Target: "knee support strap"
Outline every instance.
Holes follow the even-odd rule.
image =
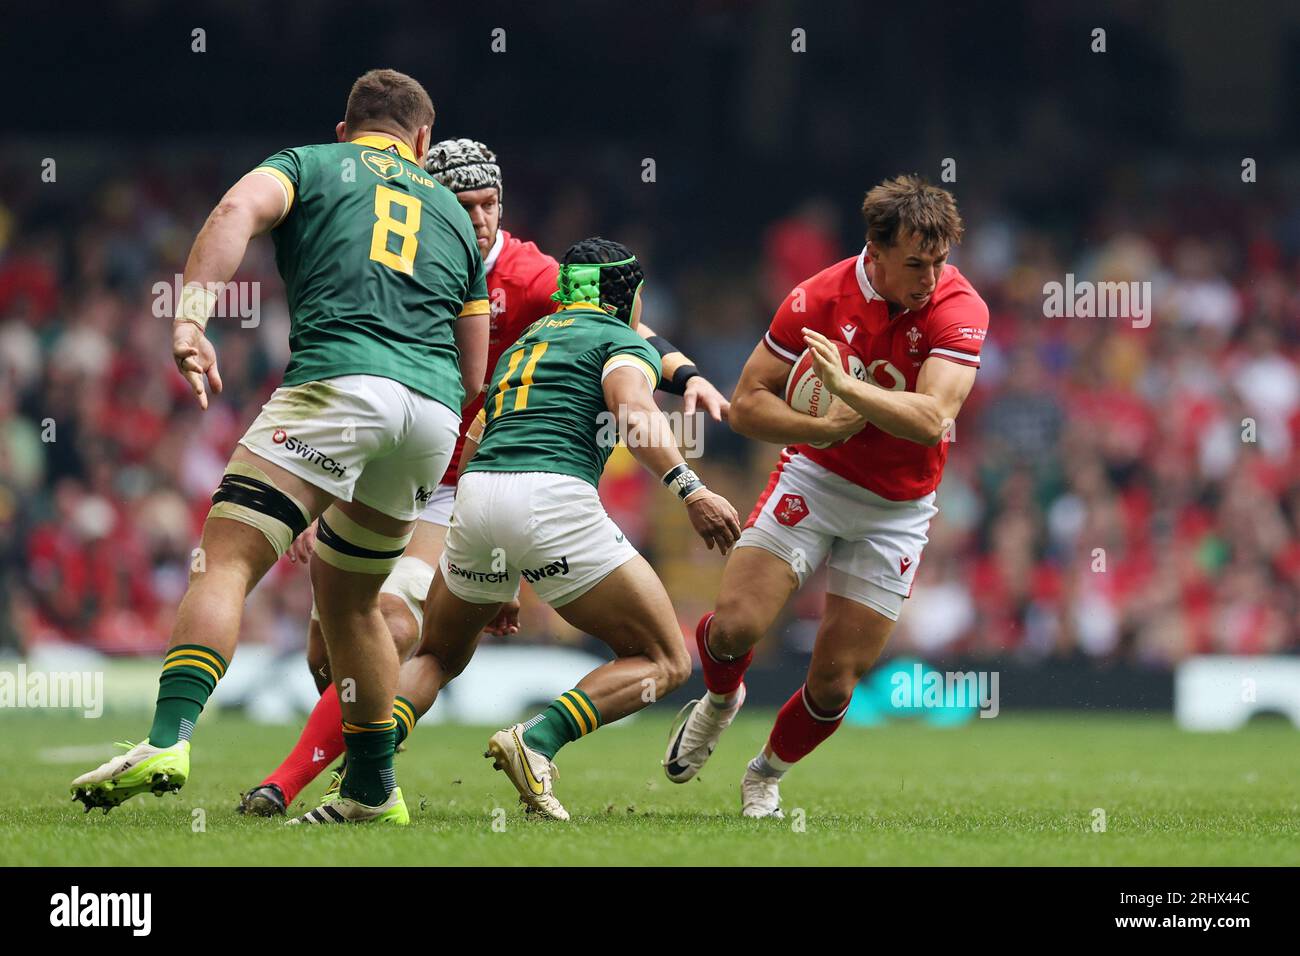
[[[321,561],[341,570],[369,574],[389,574],[397,564],[412,536],[413,530],[400,537],[387,536],[365,529],[342,512],[337,505],[331,505],[318,520],[315,552]]]
[[[277,558],[284,554],[294,539],[305,530],[310,522],[310,515],[301,503],[291,496],[275,487],[268,476],[258,468],[245,462],[231,462],[212,498],[213,505],[209,513],[209,517],[221,517],[243,522],[261,531],[275,551]]]
[[[393,594],[402,600],[416,621],[418,634],[422,629],[424,602],[427,596],[434,574],[434,569],[424,561],[415,557],[403,556],[380,589],[381,594]]]

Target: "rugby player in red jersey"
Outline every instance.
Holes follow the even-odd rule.
[[[682,783],[695,777],[745,699],[743,676],[756,646],[789,598],[824,560],[829,570],[826,603],[805,682],[782,707],[766,745],[748,765],[740,785],[743,815],[780,817],[779,780],[788,769],[833,733],[843,719],[856,684],[877,660],[899,617],[925,546],[953,422],[972,387],[989,318],[986,304],[946,257],[964,231],[952,194],[915,176],[902,176],[873,187],[863,203],[867,242],[861,254],[829,267],[795,288],[779,308],[764,338],[748,360],[732,399],[731,427],[746,436],[787,446],[728,560],[715,610],[699,620],[696,636],[708,695],[685,706],[670,736],[663,768],[671,781]],[[786,378],[801,352],[814,347],[816,369],[835,398],[824,418],[795,412],[784,400]],[[846,343],[867,368],[866,383],[842,372],[835,342]]]
[[[453,191],[470,217],[486,269],[491,314],[486,367],[490,373],[507,347],[534,321],[554,312],[559,264],[532,243],[521,240],[500,227],[503,203],[501,170],[495,154],[482,143],[463,138],[441,141],[430,148],[425,168],[440,184]],[[380,607],[402,660],[406,660],[420,640],[424,602],[444,545],[466,432],[484,402],[481,394],[463,410],[460,436],[451,462],[439,486],[431,490],[413,536],[401,559],[380,590]],[[340,702],[332,682],[319,623],[314,608],[308,636],[308,664],[322,694],[292,752],[263,782],[241,796],[238,812],[264,816],[281,816],[290,802],[343,751]],[[727,419],[729,402],[676,347],[642,323],[638,330],[662,356],[661,390],[684,396],[684,414],[691,415],[700,407],[718,421]],[[518,601],[508,603],[487,631],[501,636],[518,632]],[[410,733],[416,716],[411,703],[399,695],[394,705],[399,744]],[[292,545],[289,559],[305,562],[313,547],[311,528]]]

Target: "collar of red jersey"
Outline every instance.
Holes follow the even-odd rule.
[[[416,158],[410,147],[395,138],[380,134],[373,134],[360,137],[350,142],[360,146],[384,150],[395,148],[398,155],[411,162],[415,162]]]
[[[861,291],[866,301],[883,300],[883,296],[876,292],[869,279],[865,268],[867,251],[865,245],[857,260],[856,267],[856,276]]]
[[[485,273],[490,273],[494,269],[505,242],[506,236],[506,231],[498,228],[496,238],[484,261],[484,269]]]

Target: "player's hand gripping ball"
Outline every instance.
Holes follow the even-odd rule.
[[[833,396],[832,388],[827,385],[820,376],[818,368],[819,360],[817,353],[812,346],[800,354],[789,373],[785,389],[785,401],[794,410],[818,418],[828,414]],[[826,339],[818,335],[823,355],[820,361],[833,387],[839,385],[834,376],[835,367],[828,362],[834,350],[838,350],[839,372],[864,382],[868,379],[865,365],[846,343]],[[834,443],[810,443],[813,447],[824,448]]]

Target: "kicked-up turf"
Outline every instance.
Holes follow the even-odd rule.
[[[525,818],[508,781],[481,756],[492,728],[420,726],[397,759],[398,777],[413,816],[410,828],[283,827],[278,821],[242,818],[233,811],[240,791],[253,786],[288,751],[297,728],[260,726],[227,715],[202,721],[196,733],[190,781],[180,794],[138,797],[106,815],[70,802],[69,780],[113,754],[112,740],[139,739],[148,721],[7,715],[0,719],[0,859],[3,865],[641,865],[921,864],[932,865],[1300,865],[1300,737],[1291,725],[1269,720],[1223,736],[1185,733],[1164,717],[1007,714],[946,730],[908,722],[877,729],[845,727],[787,776],[782,788],[786,820],[745,820],[738,815],[738,779],[770,728],[771,713],[754,712],[739,718],[697,780],[681,786],[667,782],[659,766],[671,714],[652,713],[606,728],[560,752],[556,794],[574,816],[568,825]],[[295,803],[291,810],[302,813],[324,789],[322,777]]]

